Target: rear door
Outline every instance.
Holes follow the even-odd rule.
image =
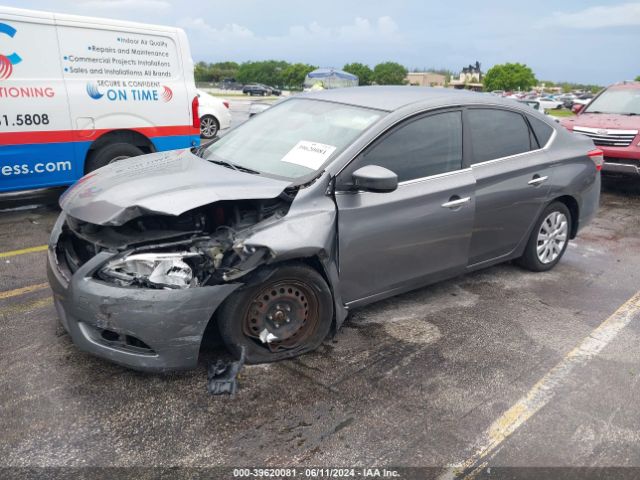
[[[51,13],[4,10],[0,8],[0,191],[18,190],[71,183],[76,176],[77,165],[75,161],[67,98],[61,74],[61,60],[57,45],[56,31]]]
[[[519,112],[506,109],[481,107],[465,110],[465,120],[471,146],[471,166],[476,184],[476,210],[469,259],[470,266],[509,256],[527,237],[531,226],[547,200],[553,167],[544,150],[540,146],[525,116]],[[544,123],[534,117],[532,121]],[[551,127],[545,126],[552,132]]]
[[[462,169],[463,151],[462,114],[459,109],[413,118],[402,123],[383,136],[347,166],[338,177],[335,197],[338,209],[339,264],[341,280],[342,296],[346,303],[354,303],[391,292],[404,290],[463,271],[466,265],[475,205],[474,198],[475,181],[470,169]],[[399,176],[399,187],[388,194],[352,190],[352,172],[365,165],[380,165],[393,171]]]

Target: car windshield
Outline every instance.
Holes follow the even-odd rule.
[[[593,112],[613,114],[634,115],[640,115],[640,89],[616,89],[614,90],[607,90],[590,103],[584,112]]]
[[[251,120],[231,131],[206,149],[203,156],[207,160],[228,162],[234,166],[284,178],[293,179],[305,176],[319,169],[332,157],[346,147],[366,129],[382,116],[384,112],[335,103],[305,99],[293,99],[282,102],[255,116]]]

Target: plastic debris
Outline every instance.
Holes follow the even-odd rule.
[[[209,364],[208,371],[208,378],[207,387],[210,394],[214,395],[229,394],[233,396],[236,394],[238,384],[237,377],[245,362],[245,347],[241,347],[241,352],[240,359],[236,361],[227,361],[219,359]]]

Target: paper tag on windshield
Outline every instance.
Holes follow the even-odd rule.
[[[301,140],[280,160],[282,161],[303,166],[312,170],[317,170],[335,150],[335,146],[314,142]]]

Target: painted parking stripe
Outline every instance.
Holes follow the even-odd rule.
[[[618,333],[628,325],[634,319],[640,318],[640,290],[627,301],[615,312],[595,329],[577,346],[572,350],[522,397],[510,408],[491,424],[474,445],[474,453],[467,459],[451,466],[439,476],[439,480],[459,478],[474,478],[482,469],[486,467],[491,456],[501,446],[503,442],[550,401],[557,390],[575,367],[582,365],[594,357],[615,338]]]
[[[38,246],[30,247],[27,248],[16,250],[4,252],[0,252],[0,258],[6,258],[20,255],[25,254],[39,252],[47,250],[48,246],[46,245],[42,245]]]
[[[2,300],[22,295],[47,288],[49,283],[42,283],[40,284],[31,285],[24,287],[7,291],[0,291],[0,300]]]
[[[16,305],[11,305],[0,308],[0,317],[4,317],[5,320],[14,319],[18,316],[43,308],[48,307],[53,304],[53,299],[50,295],[46,297],[22,304]]]

